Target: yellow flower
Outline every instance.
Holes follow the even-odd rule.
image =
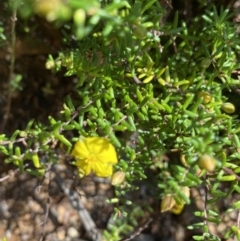
[[[113,171],[113,165],[118,162],[117,155],[114,147],[107,139],[99,137],[91,137],[87,138],[80,138],[76,143],[73,149],[71,154],[75,157],[76,161],[76,165],[79,169],[79,176],[86,176],[91,172],[95,173],[96,176],[101,177],[107,177],[112,175]]]

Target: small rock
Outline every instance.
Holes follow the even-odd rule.
[[[64,229],[59,229],[57,232],[57,236],[58,240],[62,240],[61,241],[65,240],[65,238],[66,234]]]
[[[141,234],[139,235],[132,240],[134,241],[154,241],[154,237],[150,234]]]
[[[73,227],[70,227],[67,231],[67,236],[69,236],[71,238],[75,238],[79,237],[79,232],[77,231],[78,230]]]

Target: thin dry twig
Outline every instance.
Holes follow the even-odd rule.
[[[133,79],[136,84],[142,84],[142,82],[134,75],[133,74]]]
[[[141,234],[144,229],[148,228],[149,225],[153,220],[151,217],[143,226],[139,227],[137,231],[132,234],[131,236],[126,239],[122,239],[121,241],[129,241],[133,239],[139,235]]]
[[[171,1],[165,0],[164,0],[167,5],[172,9],[173,9]]]
[[[3,132],[10,114],[12,98],[11,94],[11,82],[14,77],[15,59],[15,55],[16,37],[16,30],[15,32],[17,17],[17,1],[15,0],[13,0],[13,4],[11,22],[11,46],[10,65],[10,72],[8,82],[8,95],[7,99],[6,112],[4,116],[3,117],[3,122],[1,128],[1,132]]]
[[[223,167],[224,172],[228,174],[233,175],[235,176],[237,181],[240,181],[240,177],[230,169],[226,167]]]
[[[11,173],[1,178],[0,179],[0,183],[4,181],[17,174],[20,170],[18,167],[16,170],[15,170]],[[24,168],[28,167],[29,165],[27,162],[24,166]]]
[[[82,111],[80,110],[87,107],[94,101],[89,101],[85,106],[81,106],[78,110],[78,111],[73,112],[72,116],[70,120],[63,123],[62,127],[60,128],[59,133],[60,133],[64,130],[63,127],[65,125],[67,125],[77,117],[79,113],[79,111]],[[28,137],[22,137],[12,141],[13,140],[4,141],[0,141],[0,145],[5,145],[12,144],[16,143],[23,142],[31,138],[31,136],[26,136]],[[43,145],[44,145],[48,144],[51,140],[52,139],[48,139]]]
[[[47,196],[46,209],[43,222],[42,225],[42,230],[41,235],[39,241],[43,241],[45,237],[46,229],[46,224],[48,219],[50,208],[50,199],[49,192]],[[48,186],[48,191],[51,183],[51,169],[52,165],[50,164],[49,163],[46,169],[45,174],[41,182],[39,187],[38,192],[40,192],[42,185],[43,182],[46,177],[49,179]]]
[[[55,169],[53,165],[53,170],[56,176],[56,180],[59,186],[60,186],[64,193],[69,199],[73,207],[76,209],[81,220],[85,229],[93,241],[101,241],[101,233],[98,231],[96,226],[89,213],[84,206],[78,195],[76,191],[72,190],[69,189],[64,181],[60,176],[57,171],[56,168]]]
[[[238,228],[240,228],[240,210],[238,213],[237,224]]]
[[[207,183],[204,187],[204,201],[203,203],[204,207],[203,205],[204,217],[204,221],[203,221],[206,227],[207,226],[208,226],[207,218],[208,218],[207,208],[208,194],[208,189],[209,189],[207,185]],[[205,181],[207,181],[207,176],[205,176]]]

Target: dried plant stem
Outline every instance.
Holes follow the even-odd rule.
[[[206,184],[205,183],[204,190],[204,204],[203,208],[204,214],[204,224],[207,228],[208,226],[208,220],[207,222],[208,214],[207,204],[208,198],[209,186]],[[206,174],[204,178],[207,184],[207,178],[208,178]],[[205,233],[204,231],[204,235],[205,237]]]
[[[144,229],[148,228],[150,224],[153,220],[151,217],[144,225],[138,228],[139,229],[135,231],[131,236],[126,239],[122,239],[121,241],[129,241],[134,239],[139,235],[141,234]]]
[[[55,173],[55,177],[58,185],[60,186],[64,193],[69,199],[73,207],[76,209],[86,231],[93,241],[100,241],[102,240],[101,233],[98,231],[96,226],[94,222],[86,208],[84,206],[76,191],[69,189],[64,181],[60,176],[57,171],[55,167],[53,165],[53,172]]]
[[[12,97],[11,94],[11,82],[14,76],[15,60],[15,54],[16,36],[16,30],[15,32],[17,17],[17,0],[13,0],[12,10],[11,25],[11,46],[10,65],[10,70],[8,82],[8,95],[7,99],[6,112],[3,118],[3,120],[1,128],[1,132],[3,132],[10,114]]]
[[[46,177],[48,178],[48,191],[47,198],[46,209],[43,222],[42,226],[42,230],[41,235],[39,241],[43,241],[45,237],[46,233],[46,225],[47,223],[50,210],[50,197],[49,192],[51,181],[51,164],[49,164],[46,169],[45,174],[43,178],[37,191],[40,192],[43,182]]]
[[[223,167],[224,172],[228,174],[233,175],[235,176],[237,181],[240,181],[240,177],[235,173],[233,173],[235,172],[230,169],[226,167]]]
[[[20,170],[19,168],[13,171],[9,174],[8,174],[5,176],[1,178],[0,179],[0,183],[10,178],[11,177],[15,176]],[[28,167],[29,165],[27,162],[24,166],[24,168]]]

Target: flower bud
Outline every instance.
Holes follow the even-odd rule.
[[[175,204],[171,209],[170,211],[175,214],[178,215],[182,213],[184,206],[183,204],[179,205],[180,204]]]
[[[199,167],[195,172],[195,175],[198,177],[201,173],[202,171]]]
[[[190,196],[190,191],[189,187],[185,186],[181,187],[182,192],[186,195],[185,196],[189,198]]]
[[[198,164],[201,169],[205,169],[205,170],[210,172],[214,170],[216,166],[216,160],[212,157],[206,154],[205,154],[201,156],[198,161]]]
[[[202,60],[200,66],[201,64],[201,67],[205,69],[209,67],[211,63],[211,59],[206,58]]]
[[[50,60],[46,62],[45,67],[47,69],[53,69],[55,66],[55,64],[54,60]]]
[[[229,114],[231,114],[235,112],[235,107],[232,103],[228,102],[224,103],[223,103],[221,107],[223,111]]]
[[[174,199],[172,194],[169,194],[165,196],[164,197],[161,202],[161,206],[160,208],[161,212],[165,212],[171,210],[174,206],[176,203],[176,201]]]
[[[181,153],[180,156],[180,160],[183,165],[183,166],[188,167],[188,165],[185,158],[185,155]]]
[[[19,134],[19,136],[23,138],[27,137],[27,135],[28,135],[26,131],[21,131]]]
[[[211,101],[211,97],[209,93],[205,92],[201,91],[203,92],[199,92],[198,95],[199,99],[201,96],[203,98],[203,102],[201,103],[206,104],[207,104]]]
[[[154,75],[152,75],[148,76],[145,80],[144,78],[143,83],[148,83],[153,79]]]
[[[79,9],[77,10],[76,10],[73,16],[73,17],[75,24],[79,26],[79,25],[82,26],[85,24],[86,16],[86,14],[84,10],[83,9]]]
[[[56,11],[59,7],[62,4],[60,0],[42,0],[40,1],[36,1],[34,6],[35,10],[36,13],[42,16],[46,16],[51,13]]]
[[[113,186],[121,184],[125,179],[125,172],[121,171],[119,171],[115,172],[112,176],[111,181],[111,185],[115,185]]]
[[[147,29],[144,27],[140,25],[136,26],[133,30],[133,33],[136,37],[140,39],[144,39],[145,38],[147,33]]]

